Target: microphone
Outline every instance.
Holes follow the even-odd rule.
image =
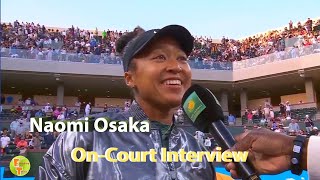
[[[213,136],[215,140],[222,149],[224,151],[231,148],[235,144],[235,140],[231,134],[222,121],[223,121],[224,117],[222,109],[217,99],[210,90],[204,88],[199,85],[192,85],[186,92],[183,97],[182,102],[182,108],[185,113],[192,121],[195,127],[199,130],[205,133],[210,132]],[[260,180],[260,178],[254,171],[254,169],[249,162],[239,162],[235,163],[239,174],[243,179],[248,180]]]

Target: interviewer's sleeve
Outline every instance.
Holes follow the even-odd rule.
[[[309,177],[310,180],[319,180],[320,178],[320,168],[319,170],[320,164],[320,137],[318,136],[311,136],[309,139],[307,157],[307,165]]]
[[[65,132],[60,134],[54,143],[49,149],[43,157],[43,163],[39,166],[37,176],[36,174],[36,179],[43,180],[56,180],[60,179],[67,180],[77,180],[86,179],[87,172],[88,168],[88,164],[85,162],[78,163],[73,161],[71,157],[71,151],[77,147],[81,147],[88,151],[92,149],[92,141],[93,141],[91,132],[85,132],[81,133],[77,132]]]

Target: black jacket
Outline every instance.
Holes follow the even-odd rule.
[[[215,179],[215,171],[212,163],[208,162],[205,158],[202,162],[179,162],[169,163],[160,161],[160,153],[156,154],[157,162],[150,162],[148,159],[147,162],[110,162],[103,158],[99,158],[98,162],[84,162],[80,163],[74,162],[71,158],[71,151],[76,147],[81,147],[88,151],[96,151],[99,155],[104,154],[106,149],[110,147],[117,147],[121,151],[148,151],[151,149],[155,149],[159,152],[164,145],[159,123],[151,123],[150,133],[141,133],[133,132],[129,133],[119,132],[98,132],[96,131],[84,133],[74,132],[65,132],[61,134],[43,157],[43,163],[40,167],[36,179],[46,180],[57,179],[70,179],[74,180],[89,179],[93,179],[98,180],[102,179],[109,180],[152,180],[156,179],[167,180],[177,179],[184,180],[210,180]],[[203,146],[198,143],[192,134],[188,133],[183,127],[177,124],[173,124],[170,129],[168,143],[168,151],[178,151],[183,148],[186,151],[204,151]],[[135,120],[150,120],[135,101],[127,112],[117,113],[104,113],[96,115],[95,118],[108,116],[111,120],[128,120],[130,116]]]

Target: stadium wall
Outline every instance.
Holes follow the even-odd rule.
[[[9,99],[7,98],[12,99],[12,102],[9,104],[15,104],[13,105],[18,104],[19,99],[22,99],[22,95],[16,94],[3,94],[4,98]]]
[[[290,59],[273,62],[265,62],[260,65],[249,65],[254,62],[251,59],[238,62],[234,62],[234,66],[235,70],[231,71],[227,71],[221,70],[217,71],[206,69],[192,69],[193,77],[194,80],[206,80],[215,81],[234,82],[266,76],[294,71],[311,68],[318,67],[320,66],[320,53],[316,54],[312,54],[293,59]],[[24,60],[12,58],[1,58],[1,64],[2,70],[15,71],[37,72],[50,73],[73,74],[107,76],[123,76],[123,70],[121,65],[117,64],[116,65],[110,64],[96,64],[77,62],[72,62],[44,60],[36,60],[24,59]]]
[[[293,104],[299,104],[300,101],[304,102],[308,102],[307,98],[306,93],[301,93],[297,94],[294,94],[281,96],[281,102],[283,102],[284,103],[288,101]]]
[[[118,106],[123,107],[125,103],[125,101],[130,101],[129,99],[113,98],[95,98],[95,105],[93,106],[98,107],[104,107],[104,106],[106,102],[109,106],[111,105],[115,106],[120,105]]]

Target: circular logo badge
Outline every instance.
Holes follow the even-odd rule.
[[[22,176],[26,175],[29,171],[31,166],[29,161],[26,157],[22,156],[18,156],[14,157],[11,161],[9,167],[10,165],[10,170],[14,175],[18,176]]]
[[[188,110],[191,111],[194,109],[195,103],[193,100],[190,100],[188,104]]]

